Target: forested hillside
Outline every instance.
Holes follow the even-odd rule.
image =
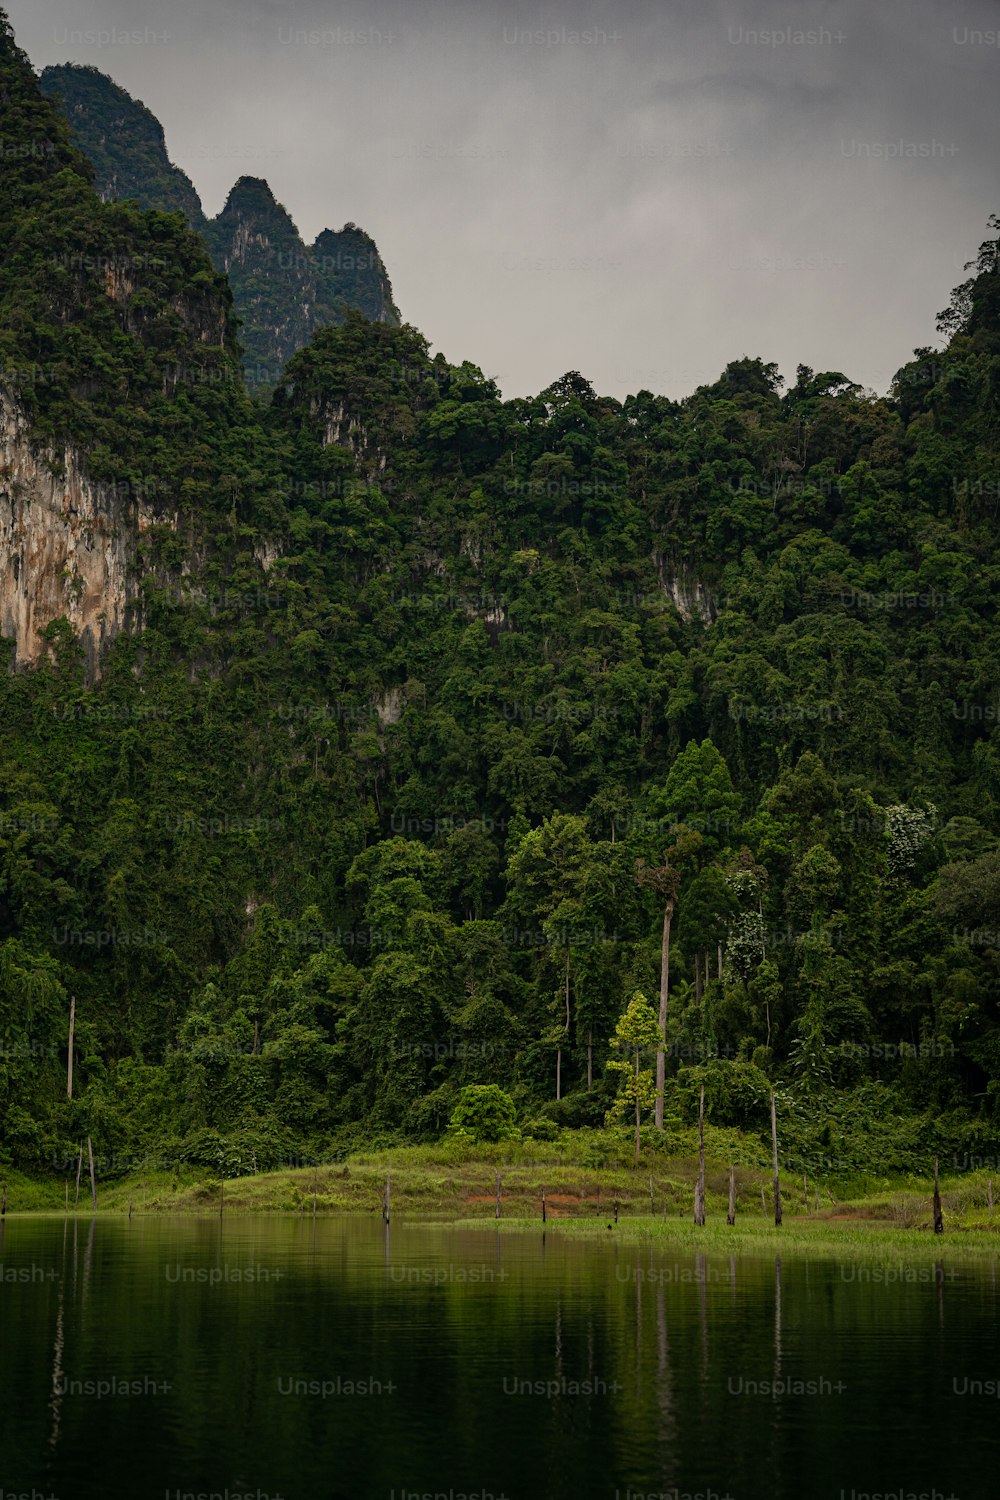
[[[0,386],[55,475],[69,444],[93,474],[156,511],[138,535],[132,621],[105,650],[95,677],[66,621],[50,622],[40,665],[0,676],[0,1160],[37,1171],[67,1161],[87,1134],[109,1164],[148,1154],[237,1169],[445,1130],[464,1085],[500,1084],[527,1135],[603,1121],[617,1084],[605,1067],[616,1022],[635,991],[659,996],[665,905],[671,904],[665,1142],[704,1082],[711,1120],[763,1131],[772,1083],[801,1153],[853,1165],[866,1153],[922,1167],[931,1149],[994,1152],[1000,1109],[1000,639],[996,619],[1000,482],[1000,219],[940,319],[944,348],[916,350],[884,397],[805,366],[786,390],[773,364],[743,356],[681,403],[644,391],[617,402],[571,371],[534,398],[505,400],[475,365],[432,356],[417,330],[351,317],[318,331],[289,363],[266,410],[249,399],[239,369],[228,286],[179,216],[98,199],[87,166],[0,19]],[[0,533],[16,525],[17,474],[0,469]],[[76,1000],[74,1098],[65,1097],[70,996]]]

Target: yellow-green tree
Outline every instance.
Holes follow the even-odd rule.
[[[606,1067],[622,1075],[619,1093],[605,1120],[610,1124],[622,1121],[634,1112],[635,1132],[635,1161],[639,1163],[641,1118],[643,1111],[654,1107],[657,1097],[652,1071],[641,1067],[641,1052],[657,1047],[660,1035],[656,1012],[643,994],[637,990],[617,1023],[611,1045],[620,1055],[609,1060]]]

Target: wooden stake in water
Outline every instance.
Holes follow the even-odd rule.
[[[729,1196],[727,1222],[728,1226],[734,1226],[736,1219],[736,1202],[735,1169],[731,1164],[729,1171]]]
[[[0,1219],[4,1219],[6,1215],[7,1196],[5,1182],[0,1189]]]
[[[495,1216],[498,1221],[501,1217],[502,1205],[502,1186],[500,1174],[498,1170],[495,1174],[496,1182],[496,1197]]]
[[[92,1200],[93,1212],[96,1213],[97,1203],[95,1171],[91,1137],[88,1135],[87,1141],[88,1147],[89,1168],[92,1192]]]
[[[942,1234],[944,1227],[941,1201],[939,1190],[938,1165],[938,1157],[936,1155],[934,1162],[933,1222],[934,1234]]]
[[[544,1188],[541,1193],[541,1198],[542,1222],[547,1223],[546,1195]]]
[[[82,1169],[83,1153],[82,1142],[79,1151],[78,1163],[76,1176],[75,1200],[74,1207],[75,1211],[78,1210],[80,1185]]]
[[[652,1174],[649,1175],[649,1185],[650,1207],[651,1216],[655,1216],[655,1212],[654,1191]]]
[[[222,1220],[224,1211],[224,1174],[220,1169],[220,1202],[219,1213],[220,1221]]]
[[[383,1204],[383,1218],[386,1225],[390,1224],[390,1185],[391,1171],[388,1171],[384,1193]]]

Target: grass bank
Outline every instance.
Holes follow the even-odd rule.
[[[930,1177],[821,1176],[782,1174],[783,1227],[774,1230],[771,1170],[760,1162],[760,1141],[716,1130],[707,1141],[706,1202],[707,1226],[699,1231],[691,1222],[697,1161],[693,1138],[674,1137],[667,1149],[647,1152],[637,1169],[624,1146],[609,1153],[606,1135],[566,1131],[558,1140],[476,1147],[449,1142],[354,1153],[342,1161],[222,1179],[197,1168],[164,1169],[161,1164],[98,1183],[98,1212],[214,1214],[303,1213],[332,1214],[380,1214],[388,1175],[393,1215],[467,1221],[495,1220],[497,1173],[500,1177],[503,1227],[512,1229],[541,1223],[543,1193],[547,1223],[561,1232],[606,1234],[610,1222],[621,1235],[652,1240],[668,1237],[708,1245],[719,1232],[730,1249],[780,1236],[782,1242],[858,1244],[895,1235],[942,1244],[932,1233],[932,1183]],[[991,1179],[986,1172],[941,1177],[946,1242],[957,1236],[968,1244],[997,1245],[1000,1211],[990,1209]],[[5,1177],[8,1213],[61,1213],[74,1203],[75,1183],[64,1179],[32,1179],[9,1171]],[[737,1223],[735,1234],[726,1224],[729,1161],[736,1163]],[[80,1187],[79,1212],[91,1213],[91,1192],[85,1168]]]

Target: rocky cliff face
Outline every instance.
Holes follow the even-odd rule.
[[[274,385],[284,364],[319,326],[341,323],[347,311],[358,310],[370,321],[399,325],[390,282],[374,240],[352,222],[337,231],[325,229],[310,248],[304,244],[290,216],[263,179],[242,176],[234,186],[220,216],[207,221],[193,182],[169,160],[162,125],[145,106],[95,68],[69,64],[43,70],[41,89],[59,104],[70,124],[76,143],[94,168],[96,189],[103,199],[134,198],[144,207],[183,212],[192,228],[205,235],[216,268],[228,274],[242,328],[247,380],[252,387]]]
[[[234,185],[222,213],[210,224],[207,237],[215,265],[228,274],[236,306],[243,323],[244,366],[250,386],[274,385],[286,361],[307,341],[316,323],[315,278],[310,258],[291,218],[262,179],[243,177]]]
[[[177,217],[111,202],[93,190],[93,167],[72,143],[70,129],[40,84],[0,8],[0,634],[15,665],[32,666],[45,657],[48,627],[64,619],[81,641],[91,682],[99,673],[104,646],[121,631],[144,622],[139,615],[140,584],[155,579],[162,587],[203,565],[212,543],[236,553],[231,520],[237,503],[224,450],[249,407],[239,372],[229,286],[213,268],[204,242]]]
[[[670,598],[682,620],[687,624],[696,618],[710,625],[718,615],[718,600],[688,567],[676,564],[659,553],[653,553],[661,587]]]
[[[139,538],[155,519],[152,506],[126,487],[93,484],[84,475],[78,455],[72,450],[39,452],[30,441],[27,424],[13,397],[0,389],[0,634],[15,641],[15,664],[36,665],[45,653],[44,630],[54,621],[64,616],[78,635],[85,652],[89,679],[98,675],[101,648],[135,618]]]

